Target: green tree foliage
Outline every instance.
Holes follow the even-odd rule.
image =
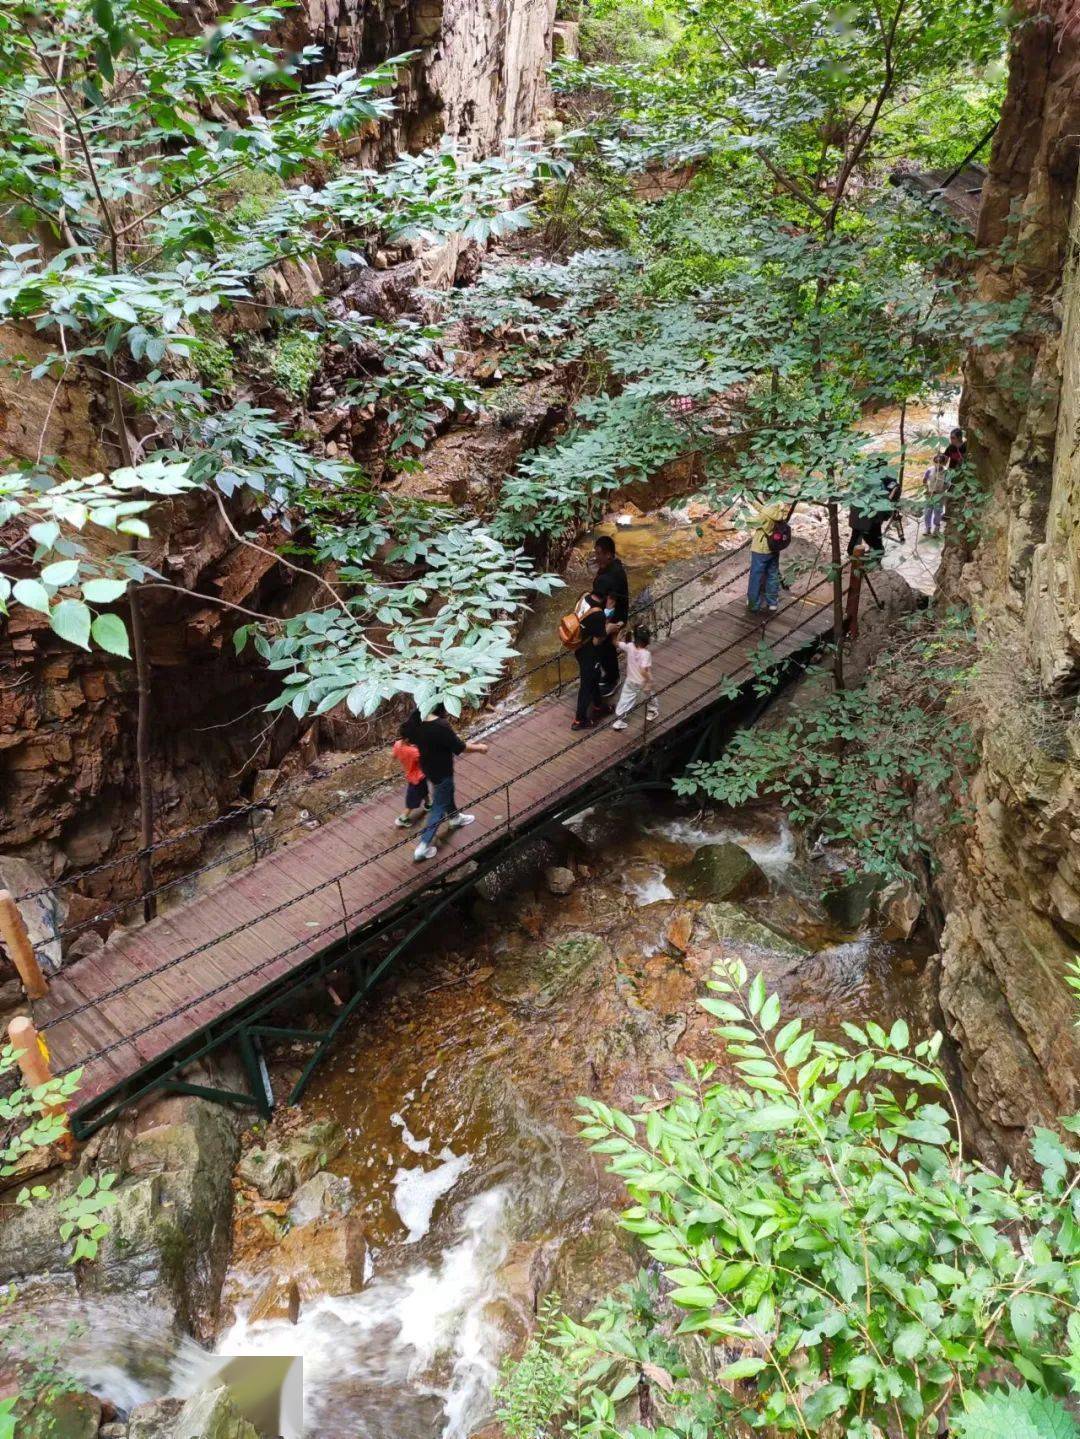
[[[632,316],[639,330],[628,360],[618,364],[601,332],[589,335],[607,375],[602,398],[566,443],[526,460],[506,488],[505,533],[558,532],[611,488],[665,465],[675,449],[704,458],[716,502],[777,494],[834,507],[878,498],[899,457],[881,453],[854,426],[869,406],[922,401],[935,392],[969,345],[994,345],[1028,322],[1024,306],[977,304],[971,282],[972,240],[943,214],[912,202],[887,181],[913,132],[923,137],[916,159],[945,167],[979,137],[998,97],[1005,30],[999,8],[989,3],[966,7],[962,17],[938,0],[897,0],[885,6],[859,1],[840,10],[829,0],[791,6],[786,0],[649,8],[648,30],[667,34],[663,48],[622,63],[557,65],[556,85],[587,118],[563,140],[576,165],[572,186],[645,173],[672,184],[665,196],[639,210],[634,247],[644,266],[621,283],[612,314]]]
[[[2,479],[0,517],[14,526],[15,542],[0,557],[0,600],[38,607],[62,638],[127,654],[125,618],[110,609],[134,583],[171,584],[136,557],[153,496],[214,484],[227,500],[239,488],[255,489],[286,526],[301,530],[318,498],[367,487],[357,465],[318,459],[273,415],[217,391],[231,380],[233,353],[207,326],[240,305],[275,307],[265,279],[275,266],[314,257],[345,270],[360,267],[378,242],[410,243],[461,232],[481,241],[529,222],[522,194],[552,167],[526,144],[481,161],[461,157],[449,142],[376,171],[342,158],[349,137],[393,112],[392,87],[406,55],[364,74],[348,71],[302,85],[301,76],[321,59],[316,48],[284,56],[268,40],[285,2],[236,8],[205,34],[189,35],[176,12],[158,0],[74,0],[59,8],[39,0],[17,0],[0,15],[0,107],[9,135],[0,164],[0,202],[10,234],[21,226],[26,239],[6,245],[0,263],[0,319],[32,329],[53,350],[34,365],[14,359],[14,370],[49,394],[76,374],[100,394],[122,464],[110,474],[71,478],[59,458],[48,456]],[[428,361],[428,334],[330,319],[320,302],[307,311],[282,313],[283,326],[255,358],[283,392],[301,399],[319,367],[323,337],[379,353],[355,402],[385,405],[397,449],[416,449],[430,432],[440,406],[470,406],[469,389]],[[470,575],[457,570],[453,631],[467,615],[466,642],[509,654],[504,625],[485,643],[493,595],[482,585],[470,610]],[[392,691],[407,686],[414,661],[429,674],[461,646],[430,647],[433,631],[418,624],[401,637]],[[333,594],[336,630],[321,610],[309,628],[310,646],[344,627],[360,635],[369,606],[346,588]],[[499,614],[509,615],[536,584],[512,553],[506,561],[515,574]],[[82,542],[88,524],[132,536],[131,551]],[[385,658],[357,639],[354,660],[371,655],[383,683]],[[480,692],[448,658],[449,682]],[[447,511],[443,521],[450,533],[467,518]],[[430,585],[413,621],[439,597]]]
[[[594,1436],[598,1439],[703,1439],[737,1420],[773,1432],[869,1439],[885,1433],[931,1439],[944,1421],[958,1434],[1031,1433],[1043,1439],[1074,1432],[1064,1410],[1046,1397],[1067,1394],[1076,1374],[1080,1152],[1053,1132],[1037,1129],[1032,1154],[1041,1178],[1033,1185],[975,1164],[964,1152],[956,1113],[938,1059],[940,1036],[912,1044],[906,1024],[843,1026],[848,1042],[825,1041],[796,1018],[784,1021],[779,1000],[738,961],[718,963],[702,1006],[717,1019],[730,1066],[728,1079],[692,1063],[672,1097],[625,1114],[595,1099],[581,1100],[583,1133],[631,1193],[623,1223],[641,1242],[660,1281],[659,1321],[643,1325],[640,1304],[618,1296],[580,1324],[565,1318],[537,1342],[562,1364],[556,1375],[539,1363],[535,1349],[510,1372],[508,1385],[520,1434]],[[981,1398],[982,1385],[1004,1373],[1020,1375],[1029,1389]],[[521,1376],[541,1375],[531,1428]]]

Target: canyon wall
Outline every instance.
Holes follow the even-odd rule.
[[[1019,1155],[1032,1126],[1080,1109],[1080,1049],[1075,1028],[1079,1007],[1065,980],[1080,951],[1080,466],[1080,206],[1076,192],[1080,146],[1080,24],[1068,0],[1060,5],[1031,4],[1014,37],[1007,99],[992,153],[978,231],[981,297],[1006,303],[1027,295],[1032,310],[1022,339],[971,353],[961,410],[976,480],[984,499],[975,546],[950,539],[943,598],[972,606],[981,655],[968,702],[981,752],[970,795],[971,820],[944,842],[939,887],[946,918],[942,939],[940,995],[947,1026],[957,1045],[967,1098],[984,1151],[1003,1160]]]
[[[74,649],[51,634],[43,616],[16,606],[0,631],[0,885],[5,851],[36,859],[52,874],[83,868],[134,848],[138,832],[134,776],[135,682],[131,664]],[[485,154],[536,126],[544,94],[556,0],[308,0],[288,14],[280,40],[288,47],[323,46],[323,72],[370,67],[391,56],[416,51],[402,74],[397,115],[376,141],[365,142],[365,158],[390,158],[400,148],[417,150],[450,133],[474,154]],[[309,761],[321,743],[360,748],[370,726],[348,719],[308,731],[298,752],[298,725],[287,716],[269,730],[261,706],[273,693],[257,662],[236,660],[220,607],[177,600],[166,592],[144,600],[154,681],[154,785],[158,835],[167,835],[214,817],[250,793],[255,766],[278,766],[289,751],[296,762]],[[263,613],[288,613],[304,606],[303,587],[269,557],[235,545],[215,502],[203,494],[158,509],[146,558],[168,579]],[[57,387],[22,383],[9,372],[0,374],[0,460],[10,463],[58,454],[79,474],[106,469],[119,461],[110,449],[108,420],[74,372]],[[332,377],[317,378],[304,404],[289,406],[274,392],[237,395],[274,408],[287,423],[313,432],[315,453],[364,452],[322,423],[337,397]],[[460,246],[449,245],[437,275],[427,260],[360,272],[373,297],[350,300],[360,311],[383,314],[383,300],[420,283],[450,283]],[[317,266],[285,266],[270,276],[280,304],[305,305],[322,286]],[[100,875],[93,888],[100,898],[130,893],[134,875],[128,867]],[[0,349],[33,357],[49,348],[31,334],[0,331]],[[161,857],[158,879],[196,859],[199,841]],[[213,19],[217,4],[196,0],[183,8],[192,30]],[[232,501],[233,519],[242,529],[258,528],[257,507]]]

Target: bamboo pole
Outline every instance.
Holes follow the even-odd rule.
[[[26,925],[14,899],[8,890],[0,890],[0,938],[9,957],[15,966],[28,998],[34,1000],[43,998],[47,992],[47,985],[28,935]]]

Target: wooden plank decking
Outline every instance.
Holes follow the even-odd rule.
[[[265,856],[249,869],[62,971],[34,1010],[36,1024],[45,1030],[55,1072],[85,1066],[77,1103],[82,1106],[131,1077],[208,1024],[267,990],[348,932],[355,932],[468,857],[487,851],[641,747],[712,704],[725,677],[744,681],[750,673],[749,656],[763,641],[762,623],[746,616],[743,598],[743,564],[736,575],[723,575],[722,605],[654,647],[654,672],[662,716],[646,728],[640,709],[622,733],[607,724],[582,734],[571,733],[574,685],[561,697],[549,696],[490,736],[489,754],[464,756],[458,763],[457,792],[460,805],[476,814],[476,823],[450,838],[433,861],[413,862],[416,833],[393,828],[401,805],[397,784],[312,833]],[[782,595],[780,614],[771,617],[763,635],[778,658],[791,654],[827,630],[831,592],[829,580],[811,578]]]

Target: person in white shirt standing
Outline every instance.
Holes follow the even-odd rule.
[[[659,715],[652,675],[652,658],[649,646],[651,638],[650,631],[643,625],[634,628],[631,641],[618,640],[618,648],[624,653],[626,661],[626,674],[616,708],[616,716],[612,729],[624,731],[627,727],[626,716],[645,698],[648,704],[646,718],[654,721]]]

